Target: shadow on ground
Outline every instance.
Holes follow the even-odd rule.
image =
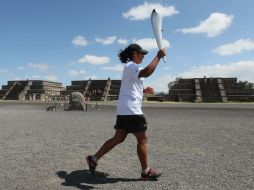
[[[94,187],[90,185],[102,184],[113,183],[121,182],[125,182],[140,181],[140,179],[128,178],[113,178],[107,177],[110,175],[109,174],[97,171],[96,171],[95,175],[91,174],[89,170],[76,170],[78,171],[73,171],[70,173],[69,174],[65,171],[60,171],[56,172],[57,176],[60,178],[66,180],[60,185],[67,186],[71,186],[75,187],[79,189],[86,190],[93,189]]]

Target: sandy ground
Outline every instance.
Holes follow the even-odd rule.
[[[89,105],[88,112],[76,111],[64,111],[59,104],[56,112],[46,112],[47,104],[39,103],[30,103],[0,102],[0,189],[6,190],[13,189],[98,189],[139,189],[206,190],[210,189],[229,190],[243,190],[254,189],[254,104],[145,104],[143,110],[148,122],[149,146],[149,162],[152,167],[156,167],[163,174],[158,181],[140,181],[140,167],[136,152],[136,141],[133,135],[129,135],[125,141],[100,160],[98,168],[98,176],[94,177],[89,172],[85,160],[85,156],[95,152],[114,132],[113,128],[115,121],[115,105],[99,105],[100,111],[93,105]]]

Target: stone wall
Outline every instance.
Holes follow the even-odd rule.
[[[52,97],[59,96],[61,92],[64,88],[61,83],[48,81],[38,80],[19,80],[15,81],[8,81],[8,84],[2,86],[2,90],[0,90],[0,98],[6,100],[39,100],[43,101],[47,99]]]
[[[174,82],[169,91],[169,100],[173,101],[200,102],[217,102],[238,101],[254,101],[254,89],[246,89],[245,84],[243,83],[237,82],[237,78],[209,78],[203,77],[205,78],[196,78],[184,79],[180,78]]]
[[[111,80],[109,77],[108,80],[91,80],[76,81],[72,81],[70,86],[66,86],[66,90],[62,91],[61,94],[70,96],[72,92],[79,92],[83,94],[87,100],[98,101],[117,100],[119,95],[121,80]]]
[[[72,92],[80,92],[88,100],[98,101],[117,100],[120,92],[121,80],[111,80],[109,77],[108,80],[86,80],[72,81],[70,86],[63,87],[61,83],[39,80],[26,80],[8,81],[7,85],[3,85],[0,91],[0,99],[9,100],[40,100],[42,101],[57,97],[70,96]],[[166,100],[180,102],[216,102],[239,101],[254,101],[254,89],[247,89],[244,83],[237,82],[237,78],[190,78],[184,79],[180,78],[174,82],[169,91],[168,96],[163,98],[163,100],[159,99],[160,101]],[[149,100],[156,100],[152,96],[146,99]]]

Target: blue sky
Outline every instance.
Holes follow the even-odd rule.
[[[143,61],[142,66],[148,65],[157,52],[157,46],[153,35],[150,18],[151,11],[154,7],[163,17],[163,44],[167,51],[167,63],[161,62],[153,75],[145,80],[145,86],[152,86],[157,92],[169,90],[166,85],[177,77],[238,77],[238,80],[254,82],[254,29],[253,25],[254,11],[254,0],[194,0],[190,1],[182,0],[160,0],[156,1],[122,0],[41,0],[0,0],[0,85],[6,85],[8,80],[18,80],[35,79],[61,82],[64,86],[70,85],[72,80],[103,79],[121,79],[123,66],[118,59],[117,55],[120,49],[124,49],[130,43],[138,43],[145,49],[150,51]]]

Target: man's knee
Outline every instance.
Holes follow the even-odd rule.
[[[116,144],[120,144],[120,143],[124,142],[125,138],[123,137],[113,137],[113,139]]]
[[[125,138],[122,138],[118,139],[118,144],[123,143],[125,140]]]
[[[147,144],[147,140],[141,140],[143,141],[138,141],[138,145],[146,145]]]
[[[147,144],[148,138],[146,134],[147,133],[137,133],[133,135],[137,136],[136,137],[137,141],[138,144],[142,145],[143,144]]]
[[[147,144],[148,139],[147,136],[142,137],[144,138],[138,139],[137,143],[141,145]]]

